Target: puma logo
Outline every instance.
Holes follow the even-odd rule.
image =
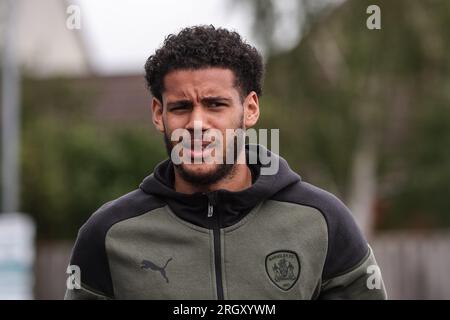
[[[146,260],[142,260],[141,265],[141,269],[150,269],[154,271],[159,271],[164,279],[165,279],[167,283],[169,283],[169,279],[166,275],[165,267],[166,268],[168,263],[173,259],[171,258],[169,258],[165,264],[164,267],[160,267],[153,263],[153,262]]]

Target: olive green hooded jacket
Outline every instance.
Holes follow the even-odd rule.
[[[385,288],[371,248],[361,233],[347,207],[335,196],[302,180],[299,175],[292,171],[285,160],[262,147],[252,148],[246,145],[247,160],[253,151],[259,160],[260,152],[266,152],[279,166],[277,173],[272,175],[261,175],[262,163],[248,164],[253,176],[253,186],[238,192],[218,190],[207,193],[182,194],[174,190],[174,165],[169,159],[157,165],[153,173],[144,180],[137,189],[100,207],[80,229],[69,263],[78,267],[80,284],[68,288],[64,299],[363,299],[386,299]]]

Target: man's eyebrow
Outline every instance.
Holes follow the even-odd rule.
[[[192,105],[192,102],[190,100],[182,99],[184,100],[180,100],[172,101],[167,103],[167,107],[171,108],[173,107],[188,106]]]
[[[231,100],[230,98],[218,96],[209,96],[201,99],[201,100],[203,103],[208,102],[218,102],[216,101],[230,102]]]

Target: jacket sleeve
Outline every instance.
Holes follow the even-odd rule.
[[[105,243],[106,234],[109,227],[109,223],[105,223],[105,216],[106,212],[100,208],[97,212],[92,215],[88,220],[80,229],[72,251],[69,266],[73,269],[77,269],[78,274],[76,280],[76,285],[68,286],[64,299],[70,300],[87,299],[110,299],[114,298],[114,293]],[[68,278],[68,282],[72,280]]]
[[[82,287],[78,289],[66,289],[66,294],[65,292],[64,300],[107,300],[112,299],[108,297],[99,293],[96,293],[84,287]]]
[[[323,282],[321,288],[321,293],[318,299],[345,299],[382,300],[386,300],[387,296],[380,269],[376,262],[372,249],[368,245],[368,253],[360,262],[350,269]]]
[[[371,248],[356,223],[350,211],[335,195],[322,198],[321,208],[328,226],[328,247],[327,254],[323,269],[319,297],[319,299],[387,299],[386,292],[380,271]]]

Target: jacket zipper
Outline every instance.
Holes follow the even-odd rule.
[[[217,291],[217,296],[218,300],[224,300],[224,296],[222,279],[221,258],[220,228],[220,224],[219,215],[214,213],[214,209],[217,204],[216,197],[216,193],[214,192],[206,193],[208,199],[208,203],[207,218],[214,218],[213,233],[214,260],[215,270],[216,285]]]

